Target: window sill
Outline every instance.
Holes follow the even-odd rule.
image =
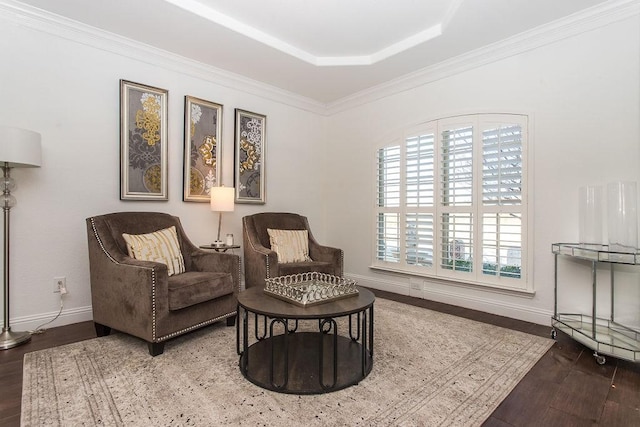
[[[535,290],[529,289],[523,289],[501,286],[491,283],[483,283],[446,277],[447,278],[426,274],[421,274],[417,272],[387,266],[371,265],[368,267],[373,270],[377,270],[383,272],[393,273],[404,276],[423,277],[434,283],[450,286],[454,286],[480,290],[496,293],[523,297],[532,298],[535,296]]]

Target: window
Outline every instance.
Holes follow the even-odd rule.
[[[481,114],[432,121],[406,132],[401,142],[394,142],[377,150],[377,187],[374,267],[504,288],[530,290],[526,278],[527,241],[526,154],[528,121],[526,116]]]

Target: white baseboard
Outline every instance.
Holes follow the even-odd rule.
[[[463,293],[465,288],[452,287],[446,290],[432,288],[425,286],[420,289],[412,289],[411,282],[404,278],[400,281],[395,281],[391,278],[379,279],[360,275],[346,274],[347,277],[356,281],[362,286],[408,296],[425,299],[467,308],[543,325],[550,325],[552,311],[535,308],[525,305],[479,297]],[[58,318],[44,327],[49,328],[92,320],[92,306],[64,309]],[[11,329],[18,331],[33,330],[57,316],[58,311],[29,316],[18,317],[11,319]]]
[[[362,286],[395,293],[453,305],[489,313],[542,325],[550,325],[552,311],[537,308],[526,305],[475,296],[463,293],[465,288],[453,286],[449,289],[445,290],[425,286],[420,289],[413,289],[409,281],[403,278],[404,282],[394,281],[387,278],[383,280],[359,275],[345,274],[350,278],[356,281]]]
[[[87,306],[85,307],[63,309],[58,318],[42,327],[46,329],[54,327],[83,322],[92,320],[92,306]],[[45,323],[50,321],[55,318],[59,311],[39,314],[35,315],[19,317],[11,319],[11,329],[17,331],[29,331],[34,330]]]

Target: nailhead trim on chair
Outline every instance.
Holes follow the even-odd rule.
[[[270,278],[270,268],[269,259],[268,255],[265,255],[266,261],[266,278]]]
[[[110,260],[116,264],[120,265],[106,250],[97,232],[95,224],[95,220],[92,216],[91,220],[92,228],[95,237],[99,244],[99,245],[105,254]]]
[[[157,343],[156,338],[156,273],[154,268],[151,268],[152,276],[152,341]],[[106,250],[97,232],[93,216],[91,219],[92,229],[95,237],[100,247],[105,255],[114,263],[118,265],[124,265],[115,260]],[[149,268],[147,267],[141,267],[144,268]]]
[[[183,329],[161,337],[154,339],[154,342],[161,342],[182,334],[209,324],[211,324],[223,319],[233,316],[236,316],[237,312],[233,310],[233,312],[220,316]]]
[[[156,342],[156,273],[154,268],[152,268],[152,340]]]

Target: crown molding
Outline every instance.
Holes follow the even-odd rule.
[[[271,85],[189,59],[173,53],[71,20],[13,0],[0,0],[0,19],[101,50],[211,82],[218,85],[321,115],[328,116],[448,77],[504,59],[593,30],[640,14],[640,0],[612,0],[562,19],[536,28],[504,40],[370,88],[326,104]]]
[[[548,24],[543,25],[509,38],[475,50],[370,88],[327,104],[326,115],[330,116],[337,113],[409,90],[448,77],[504,59],[590,31],[640,14],[640,0],[613,0],[585,10]]]
[[[6,20],[25,27],[104,51],[201,79],[218,85],[304,110],[323,115],[325,114],[325,104],[314,100],[246,77],[195,61],[167,51],[102,30],[13,0],[0,0],[0,20]]]

